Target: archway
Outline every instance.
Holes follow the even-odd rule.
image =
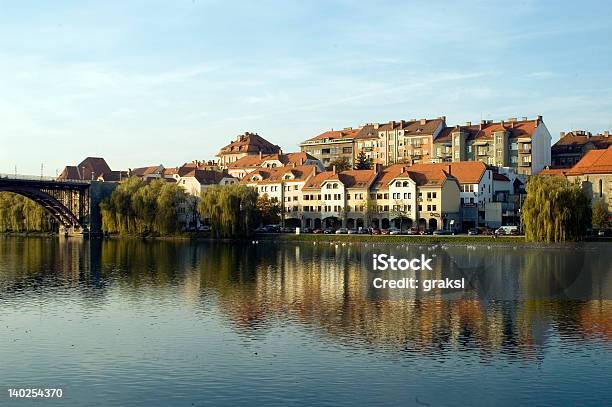
[[[422,230],[427,228],[427,220],[423,218],[420,218],[418,221],[418,227],[421,231]]]
[[[389,219],[387,218],[383,218],[381,222],[381,228],[384,229],[388,229],[390,225]]]
[[[359,218],[356,221],[356,228],[362,228],[364,227],[364,223],[363,219]]]
[[[339,218],[331,216],[332,217],[328,217],[323,220],[323,226],[326,228],[337,228],[341,227],[341,221]]]
[[[429,228],[432,229],[436,230],[438,227],[438,222],[436,218],[430,218],[429,221]]]
[[[320,218],[316,218],[315,220],[314,218],[314,228],[317,229],[321,229],[322,225],[322,222]]]
[[[294,218],[289,218],[285,219],[285,226],[291,228],[301,227],[301,223],[300,219]]]
[[[355,227],[355,219],[351,218],[348,218],[347,221],[347,228],[350,229],[354,229]]]
[[[371,222],[371,227],[375,228],[379,228],[380,223],[379,220],[380,219],[372,219]]]

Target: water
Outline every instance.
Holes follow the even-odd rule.
[[[339,245],[303,243],[216,244],[203,242],[78,241],[49,238],[0,238],[0,405],[176,406],[225,405],[452,405],[604,405],[612,398],[612,252],[610,244],[537,249],[470,247],[424,247],[376,246],[376,250],[435,255],[434,275],[467,271],[468,285],[465,290],[404,293],[398,296],[369,289],[369,273],[364,270],[364,258],[373,245]],[[62,400],[9,400],[7,388],[63,388]]]

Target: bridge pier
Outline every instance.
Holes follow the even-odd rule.
[[[61,236],[72,237],[84,237],[89,236],[89,232],[87,228],[86,227],[82,228],[77,226],[66,226],[60,225],[59,230],[59,235]]]

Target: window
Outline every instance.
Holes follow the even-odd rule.
[[[343,147],[343,151],[342,149],[343,154],[348,154],[352,153],[352,148],[350,147]]]

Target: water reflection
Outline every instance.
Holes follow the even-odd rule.
[[[496,356],[537,359],[552,339],[609,344],[612,339],[612,280],[610,250],[594,245],[586,247],[537,249],[441,247],[389,247],[384,250],[404,251],[408,257],[425,251],[435,255],[433,278],[460,275],[467,276],[469,284],[460,294],[436,289],[426,295],[418,291],[403,292],[399,297],[388,291],[371,289],[371,277],[363,268],[371,248],[364,245],[296,244],[251,244],[161,241],[40,239],[0,238],[0,303],[27,302],[28,296],[63,295],[78,295],[83,306],[96,308],[118,297],[137,303],[152,298],[179,303],[203,317],[210,312],[220,315],[239,335],[254,337],[275,327],[294,324],[313,331],[322,338],[342,345],[392,353],[401,352],[440,356],[462,350],[477,351],[485,358]]]

